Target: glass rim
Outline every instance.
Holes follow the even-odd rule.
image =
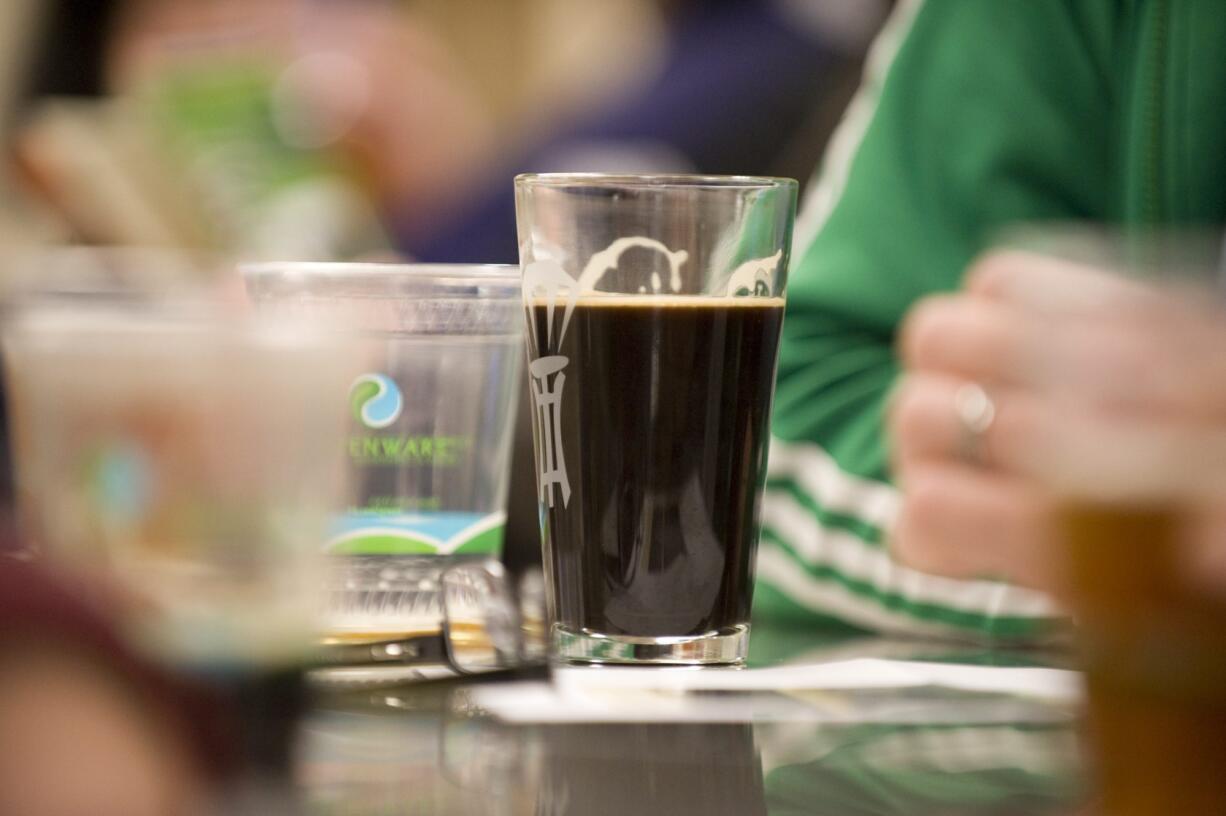
[[[363,279],[386,279],[441,280],[464,279],[495,282],[501,281],[518,282],[520,268],[514,264],[478,263],[423,263],[403,262],[261,261],[238,264],[239,271],[245,277],[272,277],[290,274],[296,274],[311,278],[344,281]]]
[[[542,187],[553,188],[576,187],[618,187],[648,189],[683,189],[740,190],[797,188],[800,184],[796,179],[771,176],[667,173],[657,174],[610,174],[590,172],[550,172],[546,173],[525,173],[515,176],[514,182],[517,187]]]
[[[313,350],[335,344],[340,337],[337,332],[298,320],[228,310],[220,304],[195,301],[115,302],[82,303],[69,301],[35,300],[23,303],[11,310],[0,333],[2,344],[78,341],[88,339],[104,344],[90,347],[90,351],[101,356],[115,352],[129,353],[131,342],[159,338],[178,342],[212,344],[221,343],[288,350],[292,349]],[[174,351],[179,347],[141,346],[136,347],[151,356]],[[104,347],[110,341],[118,345]]]

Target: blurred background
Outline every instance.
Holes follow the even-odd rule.
[[[0,1],[0,319],[7,319],[15,293],[30,289],[91,291],[97,286],[227,285],[238,259],[517,262],[511,177],[525,171],[657,171],[786,175],[807,180],[858,81],[864,52],[892,3],[885,0],[56,0]],[[273,724],[287,722],[267,700],[292,700],[272,683],[267,699],[229,683],[196,685],[150,672],[110,631],[115,602],[9,563],[0,580],[0,742],[28,747],[0,765],[0,813],[193,813],[191,802],[243,752],[238,716],[246,703]],[[540,559],[527,414],[522,408],[514,484],[506,548],[511,563]],[[0,451],[0,551],[20,549],[11,528],[12,487],[7,454]]]
[[[192,247],[250,256],[319,260],[394,255],[424,261],[516,261],[510,178],[520,171],[671,171],[808,176],[858,77],[860,56],[885,13],[888,0],[495,0],[7,0],[0,13],[0,132],[5,145],[0,241]]]
[[[139,286],[172,286],[184,278],[224,278],[238,260],[381,260],[517,263],[512,177],[519,172],[568,171],[772,174],[807,180],[858,82],[864,53],[892,4],[887,0],[444,0],[5,0],[0,12],[0,300],[16,289],[95,286],[94,278],[133,271],[132,247],[143,252]],[[526,397],[521,402],[506,553],[512,566],[540,559]],[[0,469],[0,512],[8,516],[11,476]],[[166,263],[167,254],[186,251],[210,262]]]

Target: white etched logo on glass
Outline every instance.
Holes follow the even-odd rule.
[[[682,289],[681,268],[688,258],[686,250],[672,251],[659,241],[641,236],[617,238],[605,249],[593,254],[577,279],[568,274],[555,258],[540,258],[525,265],[523,294],[529,314],[529,330],[533,348],[544,353],[529,363],[538,444],[539,500],[551,508],[555,506],[555,497],[560,491],[563,507],[567,507],[572,492],[567,472],[561,425],[561,405],[569,358],[560,353],[575,305],[581,295],[595,291],[596,285],[605,274],[617,268],[621,255],[631,248],[652,249],[664,255],[669,265],[668,289],[677,294]],[[772,256],[743,263],[734,271],[723,289],[729,295],[770,295],[774,292],[775,275],[782,253],[778,252]],[[658,272],[653,272],[650,281],[652,294],[660,294],[665,285]],[[545,306],[544,337],[540,336],[535,310],[540,304]],[[638,292],[647,292],[644,285]]]
[[[725,288],[726,294],[730,296],[756,295],[771,297],[776,289],[775,277],[782,254],[781,250],[766,258],[751,260],[740,265],[733,271]]]

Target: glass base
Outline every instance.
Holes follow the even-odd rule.
[[[669,637],[640,637],[620,635],[607,635],[586,630],[574,632],[556,623],[553,628],[553,659],[566,663],[652,665],[739,665],[745,663],[749,637],[749,624],[740,625],[697,636]]]

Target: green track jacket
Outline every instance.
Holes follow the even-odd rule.
[[[870,54],[864,84],[835,135],[799,220],[778,384],[755,613],[759,618],[837,621],[870,630],[986,638],[1025,638],[1039,635],[1059,613],[1042,594],[994,582],[950,580],[917,572],[891,561],[884,540],[899,507],[899,494],[890,482],[882,420],[886,399],[899,370],[894,345],[897,326],[909,306],[926,293],[956,289],[969,262],[1008,224],[1040,220],[1094,220],[1121,224],[1226,222],[1226,2],[1222,0],[902,0]]]

